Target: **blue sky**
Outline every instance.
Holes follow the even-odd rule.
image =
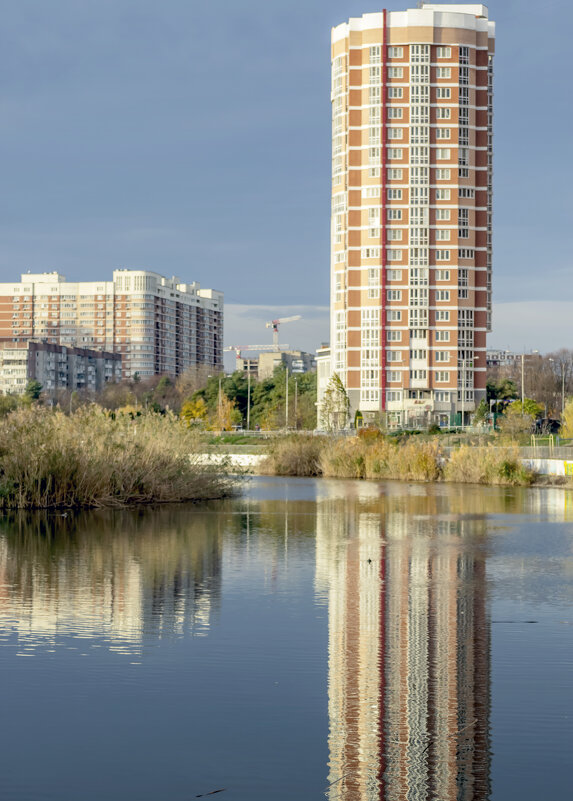
[[[115,267],[150,268],[224,290],[228,307],[227,342],[271,339],[261,321],[300,308],[307,323],[284,328],[287,341],[310,349],[327,337],[330,137],[329,48],[331,26],[380,7],[357,0],[257,0],[196,2],[192,0],[20,0],[4,4],[0,40],[0,146],[3,157],[0,224],[0,281],[17,280],[21,271],[57,269],[73,280],[109,276]],[[569,345],[567,323],[573,315],[573,284],[570,280],[571,146],[570,30],[573,25],[572,7],[563,1],[499,0],[489,3],[490,17],[496,21],[498,50],[495,65],[494,288],[496,315],[492,346],[548,349]],[[545,314],[537,314],[533,301],[544,301]],[[551,314],[552,303],[559,301],[559,314]],[[408,5],[393,3],[387,7],[396,11]]]

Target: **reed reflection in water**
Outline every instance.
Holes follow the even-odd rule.
[[[179,508],[162,508],[157,510],[86,513],[76,516],[41,513],[17,515],[3,518],[0,524],[0,625],[6,635],[16,639],[23,655],[39,647],[55,647],[67,637],[101,641],[111,650],[138,655],[143,642],[167,636],[181,636],[185,633],[206,634],[213,614],[220,604],[222,539],[220,520],[214,515],[196,514],[191,527]]]

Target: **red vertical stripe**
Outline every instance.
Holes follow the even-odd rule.
[[[381,373],[380,380],[380,409],[382,413],[386,408],[386,353],[385,349],[386,333],[386,322],[385,318],[386,302],[386,174],[386,142],[387,134],[386,130],[387,120],[386,98],[387,86],[387,37],[386,33],[387,21],[387,12],[385,8],[382,12],[382,40],[381,51],[382,73],[381,98],[381,219],[381,310],[380,333],[380,369]]]

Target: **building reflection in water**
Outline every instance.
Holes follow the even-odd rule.
[[[184,515],[179,507],[139,512],[93,513],[63,517],[51,514],[24,515],[4,519],[0,527],[0,624],[4,639],[13,638],[24,653],[58,643],[64,637],[96,639],[110,649],[131,654],[139,654],[143,641],[165,636],[200,635],[208,631],[213,610],[219,606],[221,587],[221,527],[214,515]]]
[[[317,514],[317,590],[329,600],[329,788],[326,796],[332,801],[350,801],[420,799],[488,799],[490,790],[489,718],[490,698],[490,630],[486,609],[484,519],[482,515],[454,515],[451,497],[426,495],[424,487],[372,499],[336,499],[320,502]]]

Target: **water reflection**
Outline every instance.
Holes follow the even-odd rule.
[[[189,633],[200,635],[208,631],[212,615],[220,603],[221,585],[221,520],[210,514],[194,514],[192,527],[179,510],[163,508],[152,512],[106,512],[64,516],[51,514],[19,515],[3,518],[0,523],[0,624],[4,637],[14,640],[23,655],[40,646],[52,648],[69,636],[100,641],[112,650],[138,655],[143,641]]]
[[[564,578],[571,550],[571,526],[558,527],[548,548],[544,521],[572,521],[571,494],[559,490],[532,490],[357,482],[260,479],[253,482],[245,497],[212,505],[70,515],[20,515],[0,519],[0,657],[15,703],[3,712],[15,774],[30,783],[17,793],[4,777],[0,785],[11,799],[167,798],[163,785],[168,778],[174,798],[229,785],[238,801],[319,797],[326,783],[329,801],[485,801],[490,797],[491,587],[502,575],[504,599],[524,601],[524,586],[534,587],[527,599],[533,609],[551,597],[558,610],[571,603],[570,584]],[[544,749],[548,777],[564,726],[539,716],[527,721],[532,737],[543,731],[534,754]],[[72,789],[62,793],[58,778],[70,772],[66,752],[82,742]],[[531,635],[513,627],[508,663],[522,635],[526,654]],[[88,793],[84,782],[92,764],[109,765],[90,780]],[[29,778],[26,766],[43,762],[45,770]],[[57,738],[45,738],[58,714]],[[562,680],[559,699],[568,697],[569,684]],[[518,707],[526,691],[505,702]],[[21,698],[28,699],[37,690],[24,716]],[[512,551],[510,531],[521,540]],[[20,738],[11,734],[19,725],[26,728]],[[512,744],[515,730],[508,727],[507,741]],[[69,689],[65,676],[79,677]],[[520,671],[510,664],[511,682]],[[563,647],[562,664],[571,653]]]
[[[377,500],[359,504],[342,499],[320,502],[317,515],[317,588],[329,598],[329,800],[336,801],[419,799],[485,799],[489,797],[490,630],[486,609],[484,517],[455,516],[455,497],[400,492]]]

